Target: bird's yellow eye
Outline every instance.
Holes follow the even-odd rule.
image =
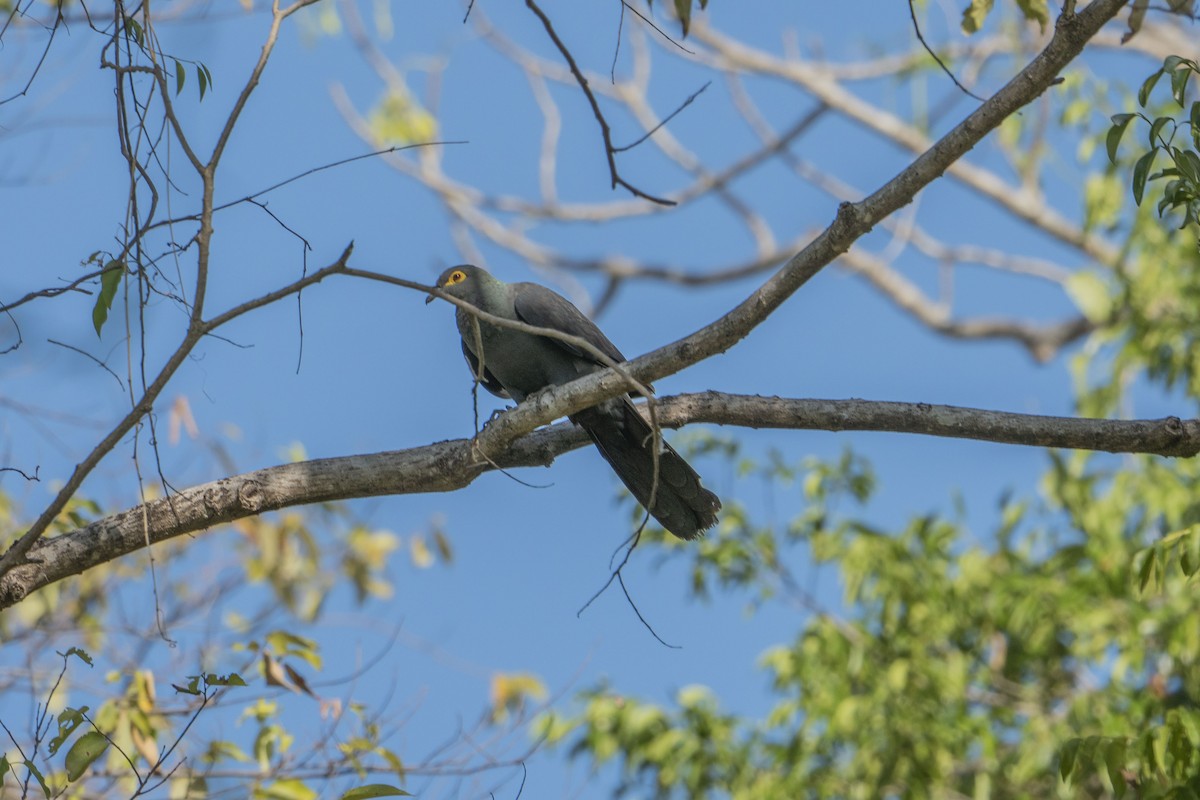
[[[467,276],[465,272],[461,270],[455,270],[448,276],[445,282],[446,286],[454,285],[462,282],[466,280]]]

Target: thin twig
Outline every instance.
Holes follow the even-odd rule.
[[[617,168],[615,158],[616,151],[612,142],[610,127],[599,106],[597,99],[585,77],[575,61],[573,56],[557,34],[550,19],[533,0],[526,0],[526,6],[538,17],[550,38],[566,61],[572,74],[589,102],[594,116],[599,124],[604,142],[605,152],[613,188],[620,185],[636,196],[663,206],[675,206],[675,202],[648,194],[634,186],[621,177]]]
[[[630,144],[623,146],[614,148],[615,152],[623,152],[632,149],[649,138],[656,132],[668,123],[688,106],[702,93],[711,85],[711,81],[708,81],[684,100],[680,105],[659,123],[636,140]]]
[[[111,375],[112,375],[117,382],[119,388],[123,388],[120,376],[105,363],[95,356],[75,346],[53,339],[48,338],[47,342],[51,344],[59,346],[82,355],[95,363]]]
[[[695,55],[695,52],[685,47],[662,29],[656,23],[627,2],[622,0],[622,7],[627,8],[640,18],[663,38],[680,50],[690,55]]]
[[[14,302],[4,305],[0,305],[0,310],[7,312],[35,299],[46,297],[53,297],[67,292],[74,291],[90,295],[91,291],[79,288],[79,286],[100,276],[110,268],[106,267],[87,274],[62,287],[53,287],[28,293]]]
[[[610,69],[610,79],[613,84],[616,85],[615,71],[620,51],[624,20],[624,14],[627,4],[622,0],[622,3],[619,17],[617,34],[614,49],[613,57]]]
[[[40,482],[39,471],[41,465],[35,466],[33,475],[28,474],[20,468],[10,467],[0,467],[0,472],[14,472],[22,476],[26,480],[32,482]]]
[[[667,642],[659,635],[645,618],[636,604],[633,600],[625,583],[623,575],[618,571],[617,579],[627,601],[639,620],[642,624],[660,644],[670,649],[682,649],[681,645],[674,645]]]
[[[916,36],[926,51],[935,61],[942,70],[962,92],[982,103],[986,99],[979,96],[963,85],[927,42],[922,33],[915,9],[914,0],[908,0],[908,5],[913,26]]]
[[[64,18],[61,4],[55,4],[55,20],[51,27],[48,39],[39,58],[23,88],[9,97],[0,101],[1,106],[26,95],[42,67],[48,55],[58,29]],[[17,9],[14,4],[14,14]]]

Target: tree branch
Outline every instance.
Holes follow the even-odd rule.
[[[460,439],[396,451],[290,463],[218,480],[100,519],[83,528],[56,537],[37,540],[26,561],[0,577],[0,609],[14,605],[36,589],[143,548],[148,538],[151,544],[254,515],[293,506],[374,496],[456,491],[492,469],[550,465],[556,457],[591,442],[583,430],[570,423],[560,423],[526,435],[484,459],[478,451],[478,440]],[[660,426],[675,428],[698,422],[771,429],[889,431],[1032,446],[1191,457],[1200,452],[1200,420],[1110,420],[1041,416],[929,404],[855,400],[792,399],[706,392],[660,399],[656,410]]]
[[[185,339],[166,361],[152,382],[147,385],[139,399],[128,412],[75,468],[71,475],[46,508],[29,529],[6,550],[0,560],[0,585],[4,580],[4,576],[18,564],[26,559],[35,541],[41,536],[79,488],[87,475],[145,415],[151,411],[155,402],[170,380],[200,340],[226,322],[260,306],[294,293],[344,268],[352,250],[350,244],[333,264],[278,290],[229,310],[207,322],[201,321],[190,327]]]
[[[1090,38],[1125,5],[1125,0],[1094,0],[1081,14],[1060,16],[1054,35],[1043,50],[1013,79],[884,186],[859,203],[841,203],[835,221],[744,301],[718,320],[684,338],[625,364],[628,373],[647,384],[731,348],[768,317],[796,291],[885,217],[912,201],[917,193],[951,168],[988,133],[1055,83],[1059,72],[1079,54]],[[497,452],[536,427],[622,393],[627,379],[606,370],[538,395],[500,417],[480,435],[480,445],[490,452]]]

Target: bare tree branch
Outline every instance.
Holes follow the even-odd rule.
[[[479,439],[458,439],[404,450],[291,463],[225,478],[103,518],[75,531],[35,542],[25,562],[0,577],[0,608],[11,606],[39,588],[145,547],[146,540],[155,543],[239,519],[293,506],[373,496],[456,491],[492,469],[550,465],[557,456],[591,443],[585,432],[571,423],[560,423],[526,435],[485,459],[478,453]],[[928,404],[853,400],[790,399],[707,392],[659,399],[657,415],[661,426],[675,428],[695,422],[773,429],[888,431],[1032,446],[1191,457],[1200,452],[1200,420],[1108,420],[1042,416]]]

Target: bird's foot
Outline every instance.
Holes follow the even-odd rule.
[[[485,429],[500,416],[510,410],[511,410],[517,407],[515,406],[505,406],[494,410],[483,424],[482,429]]]

